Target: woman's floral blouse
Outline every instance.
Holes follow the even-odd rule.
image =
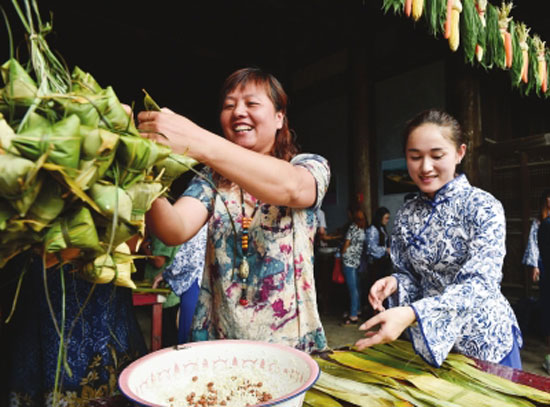
[[[345,239],[350,241],[350,244],[346,250],[342,255],[342,259],[343,263],[346,267],[357,268],[360,266],[361,258],[363,251],[363,247],[365,239],[365,230],[358,227],[355,223],[351,223],[351,224],[346,233]]]
[[[330,179],[329,163],[321,156],[310,154],[300,154],[290,162],[294,165],[306,168],[315,178],[317,189],[317,200],[311,208],[297,209],[260,203],[249,229],[248,259],[250,266],[247,295],[249,303],[244,306],[239,304],[242,285],[234,269],[239,267],[242,257],[240,241],[242,228],[242,216],[240,188],[233,184],[229,187],[222,187],[217,194],[209,182],[196,176],[184,194],[199,199],[206,207],[210,215],[207,247],[206,264],[192,329],[192,341],[227,338],[258,340],[285,344],[308,352],[327,349],[326,337],[318,314],[313,273],[313,247],[316,228],[316,209],[320,207]],[[252,213],[256,200],[244,191],[247,217]],[[202,172],[208,180],[212,181],[212,171],[206,167]],[[237,233],[235,239],[227,210],[232,215]]]
[[[163,273],[163,278],[170,286],[173,292],[178,296],[182,295],[194,284],[197,279],[201,282],[205,261],[205,254],[208,226],[205,224],[199,231],[199,232],[188,241],[182,244],[177,251],[171,264],[166,267]]]
[[[393,275],[398,279],[398,291],[389,298],[390,306],[411,305],[416,315],[417,322],[407,329],[415,349],[429,364],[440,366],[451,350],[487,361],[500,362],[512,349],[514,337],[521,348],[522,339],[518,323],[512,309],[500,290],[503,260],[505,255],[505,218],[502,204],[488,193],[471,186],[464,175],[460,175],[437,192],[433,200],[422,195],[404,204],[397,214],[392,234],[391,256],[395,266]]]
[[[540,222],[538,219],[534,219],[532,222],[528,239],[527,247],[526,247],[522,261],[522,264],[532,267],[538,267],[540,254],[539,255],[538,237],[538,233]]]

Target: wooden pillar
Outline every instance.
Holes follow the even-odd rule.
[[[460,123],[467,138],[468,142],[467,152],[463,164],[463,168],[470,182],[475,185],[485,189],[489,189],[490,179],[490,174],[488,157],[485,156],[482,150],[483,145],[481,111],[481,98],[480,93],[479,78],[473,73],[471,69],[463,64],[457,67],[457,62],[453,60],[453,66],[447,70],[452,72],[453,81],[448,81],[449,85],[453,87],[449,89],[450,101],[449,99],[450,110]]]
[[[377,200],[372,185],[374,178],[371,169],[371,150],[374,145],[372,142],[369,119],[369,105],[368,101],[369,97],[368,68],[365,48],[359,46],[353,48],[350,53],[351,71],[351,102],[350,106],[351,116],[351,143],[352,175],[353,183],[352,185],[353,195],[351,199],[356,199],[358,194],[362,196],[363,200],[361,204],[369,221],[372,219],[372,212]]]

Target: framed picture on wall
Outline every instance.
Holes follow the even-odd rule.
[[[387,160],[382,162],[383,192],[384,195],[395,194],[399,194],[418,191],[418,189],[410,177],[406,165],[406,159],[394,159],[392,160]]]

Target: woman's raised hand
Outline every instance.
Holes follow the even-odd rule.
[[[370,290],[368,298],[371,305],[374,310],[381,312],[385,310],[383,305],[383,301],[397,290],[397,279],[392,276],[388,276],[376,281],[372,286]]]
[[[379,344],[391,342],[397,339],[406,328],[416,321],[416,317],[412,308],[408,306],[402,306],[389,309],[374,316],[362,324],[359,329],[366,332],[364,339],[357,340],[356,345],[359,350]]]
[[[164,107],[161,111],[143,111],[138,114],[138,129],[144,137],[169,146],[175,153],[188,155],[200,161],[201,161],[201,147],[206,140],[204,139],[205,133],[210,133],[182,115],[177,114]]]

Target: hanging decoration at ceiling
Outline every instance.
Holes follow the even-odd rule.
[[[466,62],[472,65],[478,65],[486,69],[499,69],[508,71],[512,85],[524,95],[535,94],[540,97],[550,97],[548,86],[550,63],[550,54],[545,42],[524,23],[515,20],[511,15],[513,2],[503,2],[499,8],[485,0],[383,0],[382,8],[385,14],[391,11],[395,14],[405,16],[416,22],[423,18],[431,35],[448,40],[450,50],[455,52],[461,47]]]

